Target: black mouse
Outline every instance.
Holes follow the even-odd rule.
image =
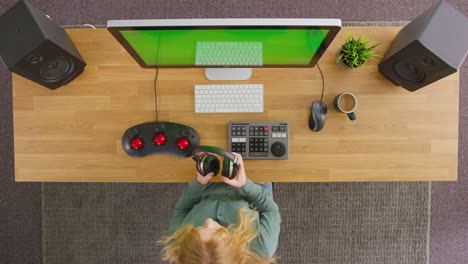
[[[309,119],[309,126],[312,131],[317,132],[321,130],[324,126],[326,118],[327,112],[327,105],[321,101],[314,101],[311,109],[311,113]]]

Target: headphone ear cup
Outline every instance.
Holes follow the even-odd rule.
[[[233,172],[235,171],[230,168],[233,168],[234,162],[227,158],[224,158],[223,162],[222,175],[230,179],[234,178],[235,174]]]
[[[232,164],[232,178],[235,178],[237,174],[238,168],[238,164],[234,163],[236,162],[231,162]]]
[[[203,159],[202,157],[201,165],[202,169],[206,173],[201,175],[206,176],[208,173],[213,172],[215,177],[219,172],[220,166],[219,158],[213,155],[207,154],[206,155]]]
[[[196,169],[198,172],[199,173],[204,176],[206,175],[204,171],[203,170],[200,165],[201,165],[201,160],[206,156],[205,152],[204,154],[199,155],[195,155],[191,158],[196,162]]]

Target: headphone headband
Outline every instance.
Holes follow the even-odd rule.
[[[193,157],[198,153],[203,152],[216,154],[223,157],[228,159],[234,162],[238,163],[238,161],[236,157],[231,153],[223,149],[217,147],[209,146],[200,146],[194,150],[192,154],[192,158]]]

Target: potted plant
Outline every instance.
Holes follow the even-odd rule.
[[[348,35],[344,43],[341,47],[337,57],[336,61],[341,67],[349,69],[361,67],[369,68],[368,66],[364,65],[367,61],[372,60],[379,62],[373,57],[382,57],[381,55],[377,55],[373,50],[375,48],[381,44],[381,42],[371,46],[368,46],[369,40],[361,36],[356,40],[352,35]]]

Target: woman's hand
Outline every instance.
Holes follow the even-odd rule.
[[[243,160],[241,155],[237,153],[232,153],[236,156],[240,163],[237,169],[237,175],[232,179],[226,178],[228,177],[221,176],[222,180],[227,184],[237,188],[241,188],[246,184],[247,180],[247,178],[245,172]]]
[[[204,185],[206,184],[213,178],[214,174],[214,173],[211,172],[209,173],[205,176],[201,175],[198,171],[197,174],[197,180],[200,184]]]

